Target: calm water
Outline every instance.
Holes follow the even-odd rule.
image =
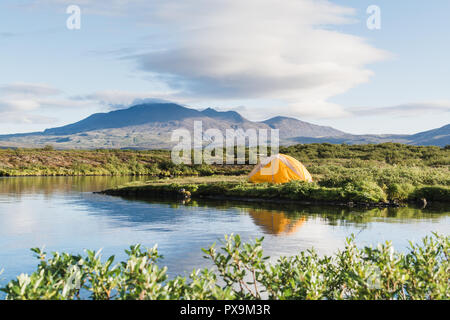
[[[178,274],[207,265],[200,250],[223,238],[223,234],[238,233],[245,239],[263,236],[265,253],[274,257],[281,255],[292,255],[303,249],[314,247],[322,254],[330,254],[343,247],[345,238],[354,233],[359,244],[366,245],[392,240],[396,249],[405,250],[409,240],[416,241],[434,231],[445,234],[450,233],[450,208],[429,208],[422,210],[408,208],[392,209],[375,209],[367,211],[352,209],[270,205],[258,206],[254,204],[206,202],[192,202],[185,204],[178,202],[151,201],[139,199],[129,199],[93,194],[92,192],[139,179],[127,177],[31,177],[27,178],[0,178],[0,268],[5,270],[0,277],[0,286],[22,272],[31,273],[37,264],[29,248],[45,246],[47,251],[65,251],[82,254],[84,248],[95,249],[103,248],[104,255],[116,254],[117,258],[124,258],[123,250],[131,244],[140,243],[146,246],[152,246],[157,243],[164,257],[163,264],[168,266],[170,275]]]

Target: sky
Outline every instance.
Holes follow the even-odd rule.
[[[161,99],[200,109],[211,107],[221,110],[236,110],[249,119],[259,121],[278,115],[288,116],[357,134],[384,133],[410,134],[443,126],[450,122],[450,63],[448,59],[450,48],[450,2],[446,0],[425,1],[417,0],[329,0],[183,0],[1,0],[0,5],[0,134],[38,131],[75,122],[97,112],[108,112],[150,99]],[[80,9],[78,29],[73,11],[66,12],[72,4]],[[368,8],[380,9],[376,16]]]

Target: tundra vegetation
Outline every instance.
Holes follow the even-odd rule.
[[[450,299],[449,274],[450,237],[435,234],[422,239],[421,243],[411,244],[406,253],[396,252],[390,242],[373,247],[358,248],[355,244],[354,237],[348,238],[343,249],[330,256],[321,256],[313,249],[301,252],[296,256],[281,257],[272,263],[263,255],[262,238],[245,244],[238,235],[225,236],[221,249],[215,245],[203,250],[205,258],[211,262],[213,267],[192,271],[188,277],[178,276],[169,280],[166,267],[160,267],[161,258],[156,247],[144,249],[139,245],[132,246],[126,251],[127,259],[116,264],[114,256],[102,260],[101,253],[88,250],[85,256],[54,252],[50,257],[40,249],[32,249],[39,261],[35,272],[29,275],[23,273],[0,289],[6,294],[6,299],[93,299],[97,300],[124,299],[262,299],[331,299],[335,300],[358,299],[407,299]]]
[[[415,146],[392,143],[373,145],[336,145],[323,143],[280,147],[280,152],[295,157],[304,164],[312,175],[315,182],[311,184],[295,182],[283,186],[261,185],[253,185],[245,182],[245,176],[254,167],[249,165],[188,165],[182,164],[176,165],[170,161],[170,151],[164,150],[139,151],[133,150],[55,150],[51,148],[37,149],[8,149],[0,150],[0,176],[33,175],[143,175],[161,179],[163,183],[173,185],[163,187],[155,181],[139,187],[135,185],[123,190],[124,194],[136,192],[153,192],[166,193],[185,189],[191,193],[203,196],[220,194],[237,197],[260,197],[315,201],[357,201],[371,203],[389,201],[406,202],[424,198],[428,201],[450,202],[450,147]],[[199,177],[187,183],[186,177]],[[229,178],[218,181],[218,176],[226,176]],[[175,179],[184,176],[184,181]]]

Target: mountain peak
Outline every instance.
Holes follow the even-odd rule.
[[[277,116],[261,122],[274,129],[280,129],[280,137],[286,137],[288,132],[290,136],[314,137],[335,136],[340,136],[346,133],[330,127],[316,125],[303,121],[294,118],[282,116]]]
[[[184,107],[175,103],[167,102],[162,103],[147,103],[133,106],[126,109],[122,109],[103,113],[96,113],[82,120],[72,124],[60,127],[45,130],[43,134],[54,135],[64,135],[96,130],[115,128],[120,128],[145,124],[155,122],[164,122],[182,120],[191,117],[197,117],[202,116],[200,112],[196,110]]]
[[[300,120],[292,117],[280,116],[276,116],[261,122],[268,124],[268,123],[272,123],[284,121],[297,121],[304,122]]]
[[[234,111],[218,111],[210,107],[200,112],[204,115],[212,118],[231,121],[236,122],[243,122],[247,120],[241,116],[238,112]]]

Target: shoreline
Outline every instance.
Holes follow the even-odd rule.
[[[289,204],[296,204],[310,206],[327,206],[355,208],[393,208],[406,207],[410,204],[414,204],[424,208],[429,204],[434,204],[447,203],[436,201],[431,202],[409,201],[401,202],[396,200],[392,201],[353,201],[350,199],[347,201],[328,201],[324,199],[292,199],[277,197],[264,198],[251,196],[236,196],[217,193],[206,193],[186,190],[186,186],[179,186],[159,184],[148,184],[150,185],[120,187],[94,192],[96,194],[101,194],[113,196],[134,197],[138,197],[142,199],[147,199],[156,200],[161,198],[166,199],[188,201],[192,199],[197,200],[206,199],[204,200],[234,201],[252,203],[266,203]]]

